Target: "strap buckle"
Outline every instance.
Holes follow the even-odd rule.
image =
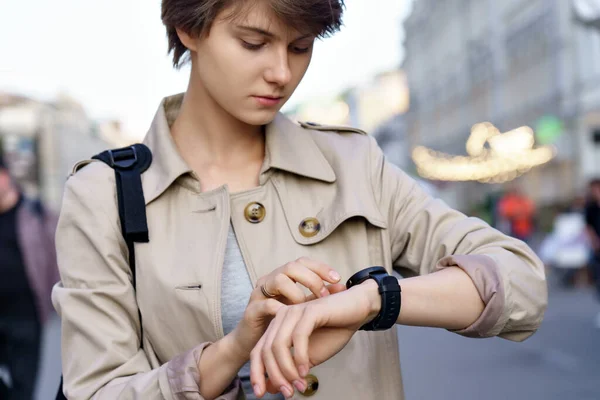
[[[114,168],[115,167],[122,169],[128,169],[132,167],[137,163],[138,159],[137,151],[134,145],[129,147],[120,149],[112,150],[108,150],[109,161],[109,165]]]

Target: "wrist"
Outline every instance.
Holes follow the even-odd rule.
[[[240,339],[239,332],[236,327],[232,332],[222,338],[219,342],[222,347],[223,354],[225,359],[232,365],[239,365],[240,367],[248,361],[250,357],[250,353],[252,349],[248,349]]]
[[[365,300],[366,304],[365,304],[368,315],[367,316],[366,323],[372,320],[380,313],[382,304],[382,300],[381,296],[379,292],[379,287],[376,281],[372,279],[368,279],[355,287],[357,291],[361,291],[361,298]]]

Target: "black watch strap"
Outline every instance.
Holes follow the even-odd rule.
[[[360,271],[351,277],[346,284],[347,288],[357,285],[368,279],[373,279],[378,283],[381,300],[381,309],[378,315],[372,320],[361,327],[360,330],[371,331],[377,331],[390,329],[395,325],[400,312],[401,304],[401,289],[397,279],[393,276],[390,276],[383,267],[373,267]]]

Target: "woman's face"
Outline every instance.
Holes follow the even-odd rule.
[[[192,51],[192,85],[199,85],[212,101],[240,121],[253,125],[261,125],[269,123],[293,93],[303,77],[310,63],[315,35],[301,33],[285,25],[273,16],[267,2],[257,2],[240,17],[235,19],[227,18],[230,10],[224,10],[217,18],[210,29],[209,33],[198,38],[191,38],[179,32],[182,42]]]
[[[6,196],[14,190],[10,176],[8,170],[0,166],[0,202],[1,204],[5,197]]]

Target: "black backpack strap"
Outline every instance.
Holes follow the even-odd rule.
[[[57,393],[55,400],[68,400],[66,397],[63,392],[63,376],[61,375],[59,387]]]
[[[145,202],[141,180],[141,174],[148,169],[152,162],[152,153],[144,144],[136,144],[131,146],[114,150],[108,150],[92,157],[105,163],[115,171],[116,184],[119,214],[123,236],[127,244],[129,252],[129,262],[132,274],[134,288],[136,286],[136,276],[134,242],[148,242],[149,238],[145,206]]]
[[[116,185],[119,214],[123,236],[127,244],[129,255],[129,261],[134,289],[136,288],[136,271],[134,243],[139,242],[148,242],[149,238],[146,214],[145,202],[141,180],[141,174],[147,170],[152,162],[152,154],[149,148],[142,144],[137,144],[119,149],[105,151],[91,158],[104,162],[115,171]],[[55,400],[67,400],[63,393],[63,378],[62,375],[57,395]],[[141,323],[141,313],[138,307],[139,318]]]

